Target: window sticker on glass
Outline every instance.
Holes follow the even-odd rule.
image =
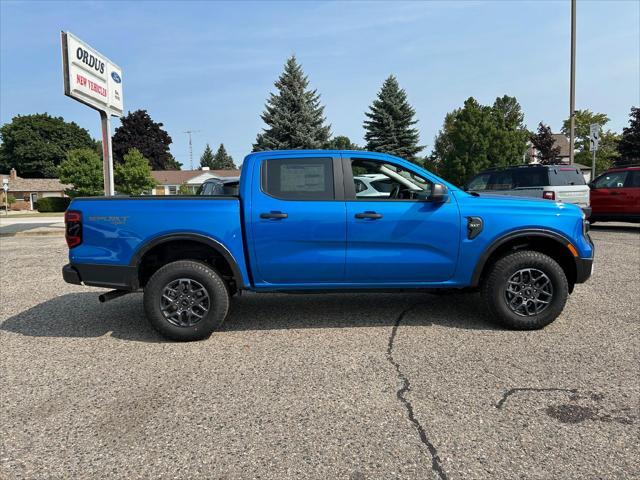
[[[300,165],[284,164],[280,166],[281,192],[297,192],[301,191],[316,192],[325,190],[325,178],[324,165]]]

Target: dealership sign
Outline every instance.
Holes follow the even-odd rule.
[[[122,116],[123,112],[123,93],[122,72],[121,68],[94,49],[70,33],[62,31],[62,46],[63,70],[65,95],[69,96],[96,109],[110,113],[111,115]]]
[[[121,68],[87,44],[70,33],[62,31],[61,38],[64,91],[66,95],[95,109],[100,112],[102,131],[103,165],[104,191],[106,195],[114,195],[112,147],[111,146],[110,121],[111,116],[122,116],[124,111],[123,100],[123,77]]]

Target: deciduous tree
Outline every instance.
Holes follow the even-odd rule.
[[[575,162],[585,165],[592,165],[592,155],[589,138],[591,124],[595,124],[599,125],[601,129],[599,146],[596,155],[596,173],[601,172],[611,167],[614,162],[619,158],[618,143],[620,139],[620,135],[610,130],[604,130],[604,126],[609,122],[609,117],[603,113],[595,113],[588,110],[577,110],[575,116],[575,142],[574,147],[576,151],[574,158]],[[569,136],[570,123],[569,118],[563,122],[562,132],[566,135]]]
[[[121,120],[122,125],[116,129],[112,139],[113,156],[115,164],[124,163],[124,156],[133,148],[137,149],[149,162],[152,170],[179,170],[181,165],[174,159],[169,150],[172,140],[168,133],[163,129],[163,123],[153,121],[145,109],[127,113]]]
[[[103,162],[101,157],[95,149],[91,148],[83,148],[69,151],[66,158],[59,166],[57,172],[61,182],[67,184],[72,184],[71,188],[65,191],[69,197],[86,196],[98,196],[104,194],[103,169]]]
[[[83,148],[94,149],[96,144],[87,131],[73,122],[67,122],[61,117],[53,117],[46,113],[20,116],[16,116],[9,122],[0,127],[0,171],[8,171],[14,167],[20,176],[26,178],[34,178],[38,177],[53,178],[57,176],[57,168],[65,159],[71,150]]]
[[[252,151],[288,149],[309,149],[324,148],[330,136],[330,125],[325,125],[324,108],[320,103],[320,97],[316,90],[308,90],[309,82],[296,58],[292,56],[286,62],[283,73],[275,83],[277,93],[271,93],[266,103],[265,110],[261,116],[267,126],[258,136]]]
[[[149,162],[138,149],[133,148],[128,153],[124,155],[124,161],[114,167],[114,179],[116,190],[120,193],[131,195],[140,195],[147,191],[151,190],[156,184],[151,174],[151,170]]]
[[[400,86],[396,78],[392,74],[384,82],[374,101],[365,114],[368,120],[364,121],[366,148],[368,150],[392,154],[415,162],[417,153],[425,148],[419,144],[419,134],[414,125],[418,122],[415,118],[415,111],[408,101],[406,93]]]
[[[541,122],[538,125],[537,133],[531,135],[530,139],[537,152],[537,158],[540,163],[545,164],[553,164],[558,162],[558,158],[561,150],[559,146],[556,146],[555,140],[552,134],[550,127]]]
[[[526,149],[526,144],[529,134],[522,123],[523,117],[517,100],[513,97],[504,96],[496,99],[492,106],[481,105],[472,97],[466,100],[462,108],[454,110],[446,115],[443,126],[435,139],[433,152],[426,163],[432,168],[436,168],[439,174],[454,184],[461,185],[474,175],[487,168],[521,163]]]
[[[328,141],[327,147],[328,149],[343,150],[359,150],[362,148],[357,145],[351,142],[348,136],[337,136]]]

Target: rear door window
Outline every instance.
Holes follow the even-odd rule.
[[[288,158],[286,159],[270,159],[265,161],[262,166],[262,190],[273,197],[285,200],[334,200],[333,162],[331,158],[310,158],[294,159]]]
[[[522,168],[517,171],[515,177],[515,188],[528,188],[549,186],[549,182],[548,173],[546,168]]]
[[[620,188],[624,186],[627,177],[628,171],[618,171],[604,174],[600,177],[596,179],[594,183],[596,188]]]
[[[549,170],[550,185],[555,186],[565,186],[586,185],[584,177],[579,169],[572,167],[557,167]]]
[[[502,171],[496,172],[491,175],[491,179],[487,188],[489,190],[510,190],[514,188],[513,171],[509,170]]]

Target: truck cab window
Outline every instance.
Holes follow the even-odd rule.
[[[310,158],[294,159],[288,158],[286,159],[269,159],[263,162],[262,169],[262,190],[269,195],[284,200],[334,200],[333,166],[331,158]]]
[[[356,195],[356,199],[369,200],[407,200],[425,198],[431,194],[432,183],[410,171],[396,165],[368,159],[353,159],[351,162]]]

